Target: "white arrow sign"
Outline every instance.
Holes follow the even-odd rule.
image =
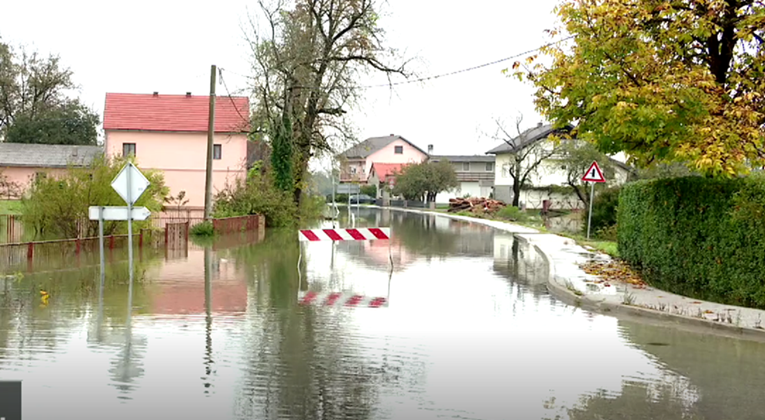
[[[126,207],[110,206],[112,207],[103,207],[103,220],[117,220],[124,221],[128,220],[128,208]],[[152,213],[145,207],[134,207],[132,210],[132,220],[142,221],[147,219]],[[89,220],[99,220],[99,206],[89,206]]]
[[[132,163],[128,163],[120,172],[111,184],[112,188],[121,196],[126,203],[130,205],[134,204],[148,187],[150,183],[147,179]],[[128,192],[130,192],[130,202],[128,199]]]

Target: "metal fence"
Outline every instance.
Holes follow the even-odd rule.
[[[247,216],[213,219],[213,228],[215,232],[224,234],[257,230],[263,230],[265,227],[265,217],[260,215],[249,215]]]

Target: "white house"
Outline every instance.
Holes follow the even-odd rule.
[[[557,131],[550,125],[540,124],[527,130],[511,140],[496,147],[485,154],[495,155],[494,198],[509,203],[513,201],[513,179],[511,171],[516,162],[515,154],[520,153],[524,158],[521,164],[522,168],[527,168],[539,161],[534,170],[530,172],[520,198],[521,203],[528,208],[542,208],[545,200],[551,201],[554,208],[566,208],[573,209],[580,208],[582,204],[575,194],[564,194],[542,190],[537,187],[560,186],[568,186],[568,173],[563,155],[555,151],[556,144],[548,138]],[[624,157],[618,155],[610,158],[616,173],[614,180],[607,180],[613,184],[620,184],[626,182],[631,169],[623,162]]]
[[[448,203],[449,199],[453,198],[476,197],[490,197],[495,179],[495,157],[483,155],[461,156],[457,155],[430,156],[430,161],[437,162],[446,160],[450,162],[454,167],[459,185],[456,189],[450,191],[439,193],[436,197],[436,203]],[[428,152],[432,152],[431,146]]]

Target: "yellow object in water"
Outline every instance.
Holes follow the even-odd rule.
[[[41,295],[41,299],[42,303],[47,305],[50,295],[49,296],[48,292],[41,290],[40,293]]]

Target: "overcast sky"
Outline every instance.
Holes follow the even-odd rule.
[[[22,44],[41,52],[59,54],[81,88],[80,97],[102,115],[106,92],[183,94],[188,91],[203,95],[209,93],[209,73],[211,63],[221,67],[229,90],[235,92],[245,87],[247,79],[241,76],[249,73],[248,50],[242,29],[248,12],[252,14],[257,10],[256,1],[226,0],[203,3],[169,0],[115,2],[59,1],[5,1],[0,14],[0,38],[13,45]],[[432,143],[437,154],[482,154],[497,144],[481,134],[494,130],[493,118],[502,117],[512,122],[518,113],[524,113],[524,129],[542,120],[534,110],[531,86],[500,74],[511,61],[477,70],[422,83],[400,86],[391,94],[388,88],[370,89],[359,109],[352,112],[359,139],[390,134],[402,135],[424,149]],[[404,57],[416,58],[415,69],[421,77],[445,73],[508,57],[537,47],[550,41],[542,31],[556,25],[553,9],[558,0],[517,1],[497,0],[476,0],[469,2],[422,0],[388,0],[381,23],[386,30],[388,46],[398,49]],[[379,83],[380,79],[370,79],[369,84]],[[219,95],[226,90],[219,85]]]

